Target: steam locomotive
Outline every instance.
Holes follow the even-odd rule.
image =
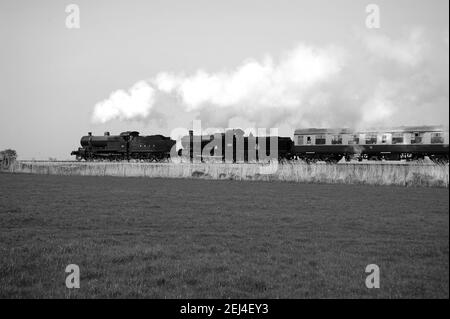
[[[189,132],[189,136],[186,136],[181,139],[182,151],[177,154],[192,159],[202,160],[211,159],[218,159],[219,161],[238,162],[267,161],[274,160],[288,159],[292,158],[292,148],[293,144],[292,139],[288,137],[270,136],[258,137],[251,134],[248,136],[244,136],[244,131],[237,129],[232,129],[225,132],[211,135],[198,136],[194,136],[192,131]]]
[[[81,146],[78,150],[71,153],[76,159],[89,161],[96,160],[128,160],[161,161],[169,159],[173,154],[193,160],[205,161],[209,159],[215,159],[220,161],[243,162],[298,159],[310,162],[322,161],[333,163],[343,160],[349,161],[355,159],[361,161],[365,159],[370,160],[420,160],[427,157],[436,162],[449,162],[449,131],[441,126],[404,126],[390,129],[357,131],[348,129],[299,129],[294,132],[294,141],[289,137],[270,136],[258,137],[251,135],[245,136],[242,130],[230,130],[212,135],[194,135],[191,130],[188,136],[181,137],[181,148],[175,153],[176,141],[162,135],[140,136],[138,131],[130,131],[124,132],[119,135],[112,136],[107,132],[102,136],[94,136],[90,133],[81,138]]]
[[[87,136],[83,136],[80,141],[81,147],[71,153],[72,156],[76,156],[76,160],[84,160],[88,161],[101,160],[117,161],[134,159],[138,160],[155,161],[161,161],[170,158],[170,151],[176,142],[168,137],[162,135],[140,136],[138,131],[123,132],[119,135],[112,135],[108,132],[104,132],[104,136],[93,136],[90,131]]]

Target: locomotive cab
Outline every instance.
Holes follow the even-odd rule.
[[[126,141],[132,140],[134,138],[138,136],[139,136],[139,132],[135,131],[128,131],[120,133],[120,136]]]

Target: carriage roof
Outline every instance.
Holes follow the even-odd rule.
[[[402,126],[386,128],[370,128],[361,130],[355,130],[348,128],[316,128],[296,129],[294,135],[317,135],[324,134],[322,135],[331,134],[350,134],[357,133],[380,132],[392,133],[397,132],[438,132],[449,131],[444,126],[440,125],[429,125],[427,126]]]

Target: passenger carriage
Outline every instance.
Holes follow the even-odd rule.
[[[423,159],[427,156],[434,161],[448,161],[449,153],[449,131],[442,126],[404,126],[387,129],[353,130],[345,128],[339,129],[297,129],[294,134],[294,148],[293,152],[296,157],[302,159],[309,161],[315,161],[320,160],[334,162],[338,161],[344,158],[348,160],[355,158],[359,160],[365,159],[378,160],[418,160]]]

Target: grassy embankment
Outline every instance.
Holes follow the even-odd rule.
[[[278,181],[312,183],[389,185],[406,186],[422,186],[449,187],[449,168],[448,164],[441,165],[420,163],[402,164],[381,163],[361,164],[356,163],[331,165],[322,163],[308,164],[301,162],[292,162],[268,165],[248,164],[235,164],[213,163],[200,164],[180,163],[125,163],[95,162],[91,163],[83,162],[78,163],[64,162],[17,162],[10,168],[9,172],[62,175],[147,177],[180,178],[224,179],[237,180]]]

